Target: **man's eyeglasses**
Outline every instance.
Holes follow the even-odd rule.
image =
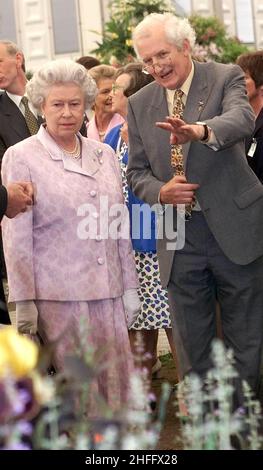
[[[149,59],[147,62],[143,62],[143,70],[142,68],[143,73],[147,74],[151,74],[156,73],[156,67],[160,67],[158,68],[161,69],[166,66],[171,64],[171,52],[166,51],[160,53],[155,56],[157,59],[155,63],[152,63],[153,59],[154,58]]]
[[[115,94],[117,90],[121,90],[120,89],[124,90],[125,88],[125,87],[114,83],[112,86],[112,93]]]

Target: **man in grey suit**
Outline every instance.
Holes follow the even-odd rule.
[[[235,65],[196,62],[190,57],[196,36],[188,21],[169,14],[153,14],[148,16],[135,28],[133,39],[136,52],[155,81],[134,95],[129,100],[128,122],[129,126],[129,159],[127,177],[133,192],[139,197],[152,205],[159,203],[163,206],[165,223],[173,223],[176,230],[176,220],[181,220],[182,215],[177,216],[177,208],[184,204],[193,208],[185,224],[185,241],[178,250],[168,238],[166,231],[158,241],[159,264],[163,285],[168,287],[169,300],[175,338],[182,375],[192,370],[203,376],[211,366],[210,350],[212,341],[216,334],[215,301],[220,303],[223,333],[225,344],[233,349],[237,368],[242,379],[246,379],[255,392],[258,385],[263,329],[263,187],[247,164],[243,140],[253,132],[254,118],[246,96],[243,72]],[[170,144],[182,145],[184,164],[184,175],[174,174],[170,158]],[[177,89],[182,89],[183,117],[173,117],[173,97]],[[242,401],[242,394],[237,386],[237,407]]]

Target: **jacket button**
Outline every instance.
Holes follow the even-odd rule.
[[[97,195],[97,191],[93,190],[90,191],[90,196],[93,197],[95,197]]]
[[[97,240],[95,241],[99,241],[97,242],[102,241],[102,236],[98,234],[99,235],[96,235],[95,239]]]
[[[97,261],[99,265],[103,265],[105,261],[104,262],[104,258],[99,257],[97,260]]]

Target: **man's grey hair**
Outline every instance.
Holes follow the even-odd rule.
[[[29,99],[37,110],[41,112],[41,107],[49,93],[50,89],[53,85],[74,83],[80,87],[84,93],[85,109],[90,108],[93,104],[98,90],[95,82],[85,67],[69,59],[58,59],[47,63],[34,72],[33,76],[26,86],[26,91]]]
[[[191,50],[192,50],[195,44],[196,36],[195,32],[189,22],[186,18],[180,18],[170,13],[158,14],[160,13],[152,13],[144,18],[135,28],[133,32],[133,46],[137,56],[140,58],[136,44],[137,40],[141,38],[145,38],[154,35],[156,27],[160,26],[164,27],[165,34],[168,42],[175,46],[180,50],[182,49],[184,40],[187,39],[189,42]]]
[[[25,60],[24,55],[22,51],[17,44],[9,40],[0,40],[0,44],[4,45],[6,48],[7,53],[12,56],[14,56],[18,53],[21,53],[22,57],[23,57],[22,68],[25,73]]]

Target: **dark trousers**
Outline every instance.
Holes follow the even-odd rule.
[[[211,366],[210,350],[212,341],[216,336],[216,299],[220,306],[224,344],[234,350],[235,364],[241,378],[246,380],[255,392],[258,386],[263,334],[263,256],[247,266],[234,264],[225,256],[211,232],[202,213],[194,211],[192,217],[186,224],[186,239],[184,248],[175,252],[170,282],[168,286],[170,309],[175,322],[193,371],[204,377]],[[182,373],[189,372],[188,363]]]
[[[0,324],[7,324],[5,325],[11,324],[11,323],[8,311],[7,306],[5,299],[4,291],[2,283],[2,279],[0,277]]]
[[[2,241],[1,230],[0,231],[0,324],[7,324],[5,325],[11,324],[4,293],[3,285],[2,284],[3,278],[6,278],[6,273],[5,262],[4,258]]]

